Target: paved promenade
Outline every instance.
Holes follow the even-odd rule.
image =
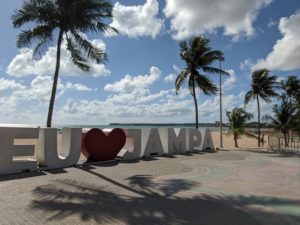
[[[119,162],[43,172],[4,176],[0,176],[0,225],[27,224],[117,224],[154,225],[159,224],[192,225],[300,225],[300,157],[293,157],[267,153],[258,153],[242,151],[221,151],[217,153],[178,155],[171,158],[156,158],[134,162]]]

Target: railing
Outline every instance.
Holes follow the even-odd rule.
[[[273,136],[268,136],[268,144],[270,149],[274,151],[284,152],[287,153],[291,153],[300,154],[300,140],[296,138],[291,139],[287,140],[287,146],[283,137]]]

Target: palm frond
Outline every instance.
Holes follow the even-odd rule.
[[[204,66],[203,68],[202,66],[202,68],[204,72],[212,73],[224,75],[230,75],[229,73],[223,70],[221,70],[217,68]]]
[[[46,37],[44,38],[40,41],[39,42],[34,48],[32,57],[36,60],[40,60],[45,53],[49,45],[52,41],[53,40],[49,37]]]
[[[187,41],[182,41],[180,42],[179,43],[179,47],[180,45],[181,52],[188,50],[188,46]]]
[[[181,87],[183,83],[187,78],[189,75],[188,71],[186,70],[182,70],[184,71],[181,71],[179,75],[177,77],[175,81],[175,84],[176,94],[179,94],[180,90]]]
[[[102,32],[118,32],[117,29],[112,27],[104,22],[104,20],[112,18],[112,9],[113,7],[110,2],[102,0],[86,0],[76,1],[60,0],[59,2],[60,9],[63,13],[61,14],[65,15],[61,18],[61,22],[64,26],[74,30],[78,30],[82,32],[97,32],[95,33]]]
[[[199,86],[200,90],[202,90],[205,95],[213,95],[217,94],[218,90],[218,87],[214,84],[212,82],[209,78],[204,75],[202,75],[198,73],[195,77],[195,81],[198,88]]]
[[[106,24],[102,22],[98,22],[97,21],[96,26],[98,29],[99,30],[102,32],[115,33],[119,33],[117,29]]]
[[[55,6],[55,2],[50,0],[26,0],[20,10],[15,10],[13,16],[12,14],[11,18],[14,28],[18,28],[29,22],[34,22],[39,25],[43,25],[51,23],[53,24],[57,22],[55,19],[57,19],[57,7]]]
[[[83,38],[80,34],[73,30],[71,30],[72,35],[73,35],[76,42],[76,44],[86,52],[88,58],[89,58],[97,62],[98,63],[104,63],[107,59],[107,54],[102,50],[93,46],[90,42]]]
[[[82,55],[80,51],[76,48],[75,44],[71,38],[67,37],[67,49],[70,51],[71,55],[72,62],[78,67],[82,70],[86,72],[88,72],[90,68],[91,67],[87,65],[87,61]]]
[[[252,90],[249,91],[245,94],[244,105],[246,105],[250,102],[251,98],[255,98],[255,96]]]
[[[204,54],[204,57],[216,60],[219,60],[224,61],[224,56],[223,52],[222,52],[218,50],[212,50],[214,51],[210,51]]]
[[[48,25],[40,25],[42,26],[38,26],[33,29],[23,31],[18,35],[17,40],[17,47],[20,48],[25,47],[29,47],[31,46],[33,42],[42,42],[46,40],[44,39],[51,40],[53,39],[52,34],[52,32],[54,28]]]

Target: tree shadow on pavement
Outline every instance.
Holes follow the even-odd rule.
[[[121,183],[87,168],[83,170],[95,175],[95,179],[103,179],[114,187],[121,188],[119,191],[107,190],[101,186],[87,181],[81,182],[66,179],[56,180],[50,184],[36,187],[33,191],[33,199],[31,204],[31,208],[42,211],[47,216],[47,220],[59,223],[67,218],[76,216],[80,218],[81,223],[114,224],[134,224],[139,225],[158,224],[165,225],[169,224],[176,225],[238,225],[287,224],[288,220],[276,211],[264,210],[260,207],[251,207],[256,201],[256,199],[239,196],[235,197],[208,195],[201,194],[196,195],[185,192],[200,184],[178,179],[158,182],[150,176],[140,175],[129,177]],[[278,200],[274,202],[270,200],[263,202],[263,206],[268,206],[268,204],[299,204],[299,201],[287,200]],[[297,221],[300,217],[290,218],[291,221]]]

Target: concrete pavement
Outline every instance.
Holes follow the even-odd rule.
[[[216,225],[261,225],[265,224],[296,225],[300,224],[300,157],[287,157],[282,155],[266,153],[257,153],[242,151],[221,151],[216,153],[198,153],[187,155],[177,155],[170,158],[162,157],[130,162],[116,162],[57,170],[4,176],[0,176],[0,224],[113,224],[171,224],[186,225],[190,224],[205,225],[211,224]]]

